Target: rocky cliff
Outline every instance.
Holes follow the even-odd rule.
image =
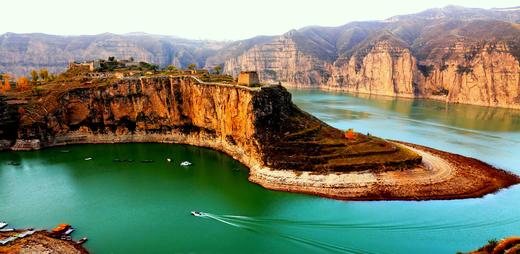
[[[14,129],[16,133],[9,141],[11,150],[28,150],[51,146],[78,143],[151,142],[184,143],[214,148],[225,152],[248,165],[268,166],[272,168],[317,171],[346,171],[370,168],[401,168],[418,163],[420,157],[414,153],[378,138],[360,135],[351,140],[345,139],[342,131],[335,129],[300,110],[291,102],[291,95],[283,87],[278,85],[255,88],[233,85],[203,83],[192,77],[178,77],[158,76],[149,78],[99,79],[84,80],[79,82],[71,79],[65,87],[62,81],[45,85],[39,96],[24,95],[25,102],[20,103],[19,96],[7,98],[7,112],[17,112],[18,123]]]
[[[300,87],[309,87],[393,96],[429,98],[450,102],[515,108],[519,108],[520,60],[520,27],[517,23],[519,10],[486,10],[449,7],[406,16],[397,16],[381,22],[355,22],[339,27],[310,27],[292,31],[284,35],[248,49],[243,53],[225,61],[225,71],[234,75],[238,70],[250,69],[259,71],[260,78],[265,82],[282,82],[285,86]]]
[[[280,84],[255,88],[227,84],[205,83],[193,76],[153,76],[137,78],[65,78],[42,85],[39,90],[10,93],[0,101],[0,116],[2,120],[0,136],[0,149],[30,150],[59,145],[93,143],[148,142],[179,143],[213,148],[226,153],[251,168],[249,180],[271,189],[307,193],[342,199],[371,200],[390,199],[441,199],[477,197],[520,182],[518,177],[492,167],[476,160],[415,145],[388,141],[373,136],[350,132],[345,133],[326,124],[296,107],[291,101],[291,95]]]

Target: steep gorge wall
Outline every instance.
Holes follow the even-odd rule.
[[[262,164],[263,156],[261,146],[270,133],[264,131],[271,129],[263,125],[272,125],[271,119],[284,119],[284,112],[292,109],[290,94],[280,86],[268,86],[254,89],[241,86],[214,84],[202,84],[189,77],[155,77],[136,79],[122,79],[112,84],[75,88],[55,96],[51,94],[40,103],[32,106],[25,106],[27,112],[21,118],[16,142],[11,148],[15,150],[27,150],[50,146],[78,143],[156,142],[183,143],[214,148],[226,152],[247,165]]]
[[[246,51],[237,57],[229,59],[224,63],[224,72],[236,76],[243,70],[258,71],[260,80],[266,83],[282,82],[286,84],[303,85],[319,84],[327,81],[327,76],[325,71],[326,61],[317,58],[305,53],[297,48],[297,44],[290,38],[285,36],[281,36],[273,41],[265,44],[257,45]]]
[[[282,82],[285,86],[306,88],[310,87],[391,96],[427,98],[456,103],[464,103],[487,106],[494,106],[510,108],[520,108],[520,63],[506,43],[500,42],[490,42],[480,45],[472,43],[458,42],[448,47],[434,48],[426,59],[418,61],[409,48],[398,46],[384,40],[376,43],[363,54],[354,54],[350,57],[339,57],[335,62],[327,62],[301,52],[296,45],[291,45],[290,50],[284,50],[282,46],[276,51],[274,44],[267,44],[259,48],[250,49],[242,55],[226,62],[225,69],[228,73],[235,73],[239,70],[258,70],[261,82]]]

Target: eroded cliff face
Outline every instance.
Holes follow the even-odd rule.
[[[460,41],[446,47],[434,48],[426,59],[419,61],[408,48],[384,40],[376,43],[363,52],[347,57],[339,57],[335,62],[328,62],[303,53],[293,44],[267,44],[261,47],[255,47],[239,57],[226,62],[225,70],[230,73],[235,73],[239,70],[258,70],[261,82],[282,82],[284,86],[297,87],[312,87],[335,90],[391,96],[429,98],[448,102],[512,108],[520,108],[520,65],[518,59],[512,54],[507,42],[488,42],[479,44]]]
[[[98,79],[84,80],[75,84],[64,84],[60,82],[47,85],[43,95],[29,97],[25,104],[10,104],[9,112],[21,112],[15,126],[15,135],[6,141],[12,150],[29,150],[58,145],[86,143],[151,142],[182,143],[213,148],[224,152],[250,167],[268,167],[276,169],[314,171],[345,171],[369,169],[389,170],[406,168],[420,163],[421,157],[408,150],[376,137],[359,134],[353,139],[346,139],[343,132],[328,125],[297,108],[291,101],[291,95],[283,86],[276,85],[253,88],[234,85],[203,83],[193,77],[156,76],[144,78],[129,78],[108,80]]]
[[[291,84],[299,86],[314,86],[326,82],[328,76],[325,70],[326,61],[305,53],[299,49],[297,45],[293,39],[287,36],[281,36],[271,42],[255,46],[245,52],[237,57],[225,61],[224,68],[224,72],[236,76],[243,70],[254,70],[258,72],[261,81],[267,83],[273,83],[282,82],[286,84]]]
[[[433,98],[458,103],[465,103],[488,106],[494,106],[516,108],[520,108],[520,68],[519,61],[510,52],[508,45],[504,43],[486,43],[482,45],[468,45],[459,41],[453,46],[440,49],[435,53],[442,56],[440,60],[438,55],[424,61],[425,66],[430,66],[431,71],[419,76],[419,81],[420,95],[429,98]]]
[[[265,124],[265,119],[283,119],[283,114],[279,117],[280,112],[291,110],[290,95],[285,89],[275,86],[255,89],[239,86],[199,84],[190,77],[179,78],[158,77],[154,78],[130,79],[119,80],[113,83],[71,89],[62,94],[52,93],[40,100],[25,106],[25,113],[21,116],[17,144],[12,148],[23,150],[72,143],[152,142],[167,142],[190,143],[196,145],[213,147],[233,154],[247,154],[254,158],[261,158],[262,154],[259,141],[268,133],[259,133],[259,128]]]
[[[329,88],[347,91],[392,96],[404,96],[409,97],[414,96],[414,76],[417,72],[415,59],[412,55],[409,49],[392,46],[390,42],[386,41],[381,41],[374,46],[364,57],[360,56],[353,56],[347,61],[339,60],[330,66],[329,71],[332,75],[325,85]]]

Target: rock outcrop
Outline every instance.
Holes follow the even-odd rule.
[[[420,156],[380,139],[359,134],[355,140],[345,140],[342,132],[299,110],[291,101],[291,95],[281,86],[277,85],[254,88],[234,85],[203,83],[192,77],[175,77],[159,76],[147,78],[129,78],[105,81],[95,79],[65,88],[59,85],[48,85],[46,94],[23,105],[11,105],[11,111],[22,108],[17,131],[16,143],[12,146],[12,150],[28,150],[51,146],[73,143],[152,142],[166,142],[187,143],[222,150],[248,165],[268,166],[272,168],[317,171],[343,171],[380,168],[405,168],[420,162]],[[363,160],[364,156],[373,156],[368,160]],[[347,160],[350,156],[358,159]],[[331,153],[326,156],[320,156],[325,153]]]

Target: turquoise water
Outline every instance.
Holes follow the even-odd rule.
[[[207,149],[181,145],[155,144],[118,144],[114,145],[81,145],[30,152],[0,153],[0,218],[15,226],[49,228],[59,223],[69,223],[77,227],[74,237],[89,236],[86,247],[94,253],[373,253],[452,253],[474,249],[491,239],[520,234],[520,185],[477,199],[416,202],[348,202],[267,190],[247,181],[247,168],[223,154]],[[381,97],[361,97],[312,91],[291,91],[296,104],[332,125],[343,129],[351,128],[383,137],[408,141],[479,158],[489,163],[520,174],[520,111],[487,108],[463,105],[450,105],[429,101],[398,100]],[[193,210],[208,212],[207,216],[197,218],[188,214]],[[178,164],[186,159],[194,163],[189,167],[182,167]],[[112,162],[114,158],[135,160],[133,162]],[[10,161],[20,162],[20,166],[8,165]],[[173,163],[166,162],[165,157],[173,157]],[[140,160],[155,160],[152,164]],[[84,157],[93,157],[89,162]]]

